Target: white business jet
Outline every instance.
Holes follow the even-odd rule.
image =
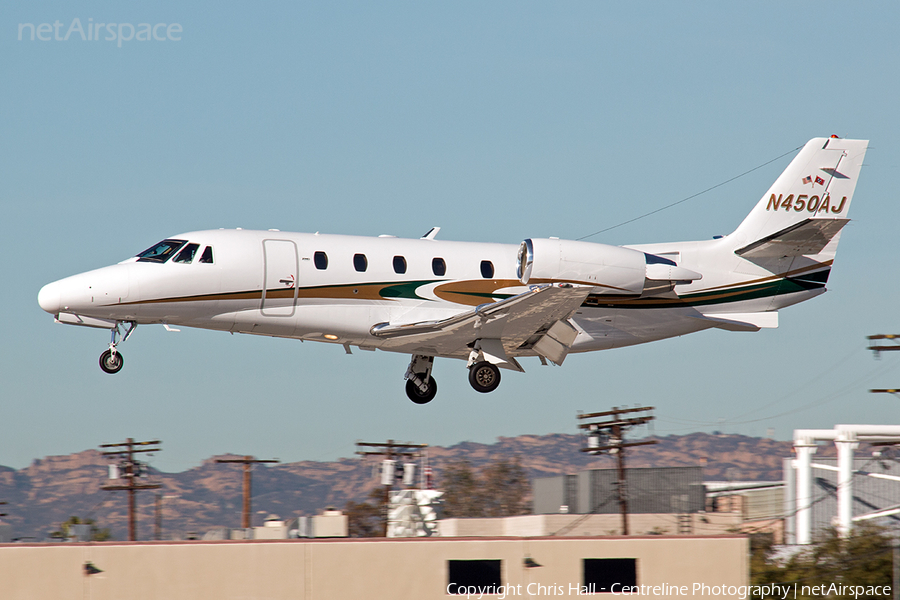
[[[340,344],[346,349],[381,350],[411,354],[405,389],[412,402],[423,404],[434,399],[438,386],[431,372],[435,356],[466,360],[471,386],[478,392],[492,392],[500,382],[500,368],[523,372],[519,359],[529,356],[561,365],[569,353],[602,350],[678,336],[710,328],[749,332],[777,326],[779,309],[823,294],[868,143],[831,137],[810,140],[732,234],[704,241],[621,246],[556,239],[526,239],[519,245],[439,241],[435,227],[420,239],[409,239],[237,230],[198,231],[173,236],[120,263],[53,282],[40,289],[38,302],[57,322],[110,330],[111,340],[99,363],[106,373],[118,373],[124,362],[117,345],[130,337],[138,324],[191,327]]]

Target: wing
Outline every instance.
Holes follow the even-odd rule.
[[[372,335],[385,341],[384,345],[393,350],[407,349],[411,352],[438,356],[467,357],[477,341],[481,341],[481,347],[492,362],[518,370],[522,369],[511,357],[518,355],[541,355],[560,365],[578,333],[567,321],[591,291],[591,286],[572,286],[567,284],[533,286],[526,292],[497,302],[480,305],[474,309],[443,320],[401,324],[380,323],[370,329]]]

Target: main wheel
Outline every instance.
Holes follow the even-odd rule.
[[[121,353],[117,352],[114,355],[110,349],[101,354],[99,362],[101,369],[108,374],[113,374],[118,372],[122,369],[124,361]]]
[[[426,383],[428,389],[424,394],[412,380],[407,380],[406,385],[406,393],[410,400],[417,404],[425,404],[433,400],[436,395],[437,389],[437,385],[435,379],[431,376]]]
[[[501,375],[498,367],[491,363],[484,361],[474,364],[469,371],[469,381],[472,387],[477,391],[481,393],[486,393],[494,391],[500,384]]]

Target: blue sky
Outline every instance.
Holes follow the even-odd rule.
[[[631,404],[657,405],[656,434],[719,430],[787,439],[794,428],[829,427],[838,422],[895,423],[900,415],[900,399],[866,393],[870,387],[900,387],[900,355],[875,360],[865,349],[867,334],[897,333],[896,192],[900,154],[891,141],[898,132],[900,46],[895,29],[900,9],[895,3],[779,2],[750,3],[474,2],[410,3],[60,2],[1,2],[0,7],[0,222],[5,324],[0,355],[0,464],[21,468],[37,457],[74,452],[131,437],[164,441],[154,465],[167,471],[185,469],[214,454],[231,452],[292,461],[350,456],[355,441],[391,438],[440,445],[528,433],[575,432],[575,413]],[[166,236],[190,230],[234,227],[416,237],[438,225],[443,239],[517,243],[527,237],[579,238],[680,200],[775,158],[815,137],[832,134],[872,140],[826,295],[783,311],[779,329],[750,334],[713,331],[631,348],[571,357],[561,369],[526,360],[526,375],[507,373],[499,390],[486,396],[470,390],[462,363],[440,359],[434,369],[441,393],[429,406],[414,406],[403,394],[404,355],[359,352],[347,357],[339,347],[184,329],[180,334],[145,326],[121,347],[127,366],[115,377],[102,374],[96,360],[108,342],[106,332],[58,325],[36,303],[37,290],[49,281],[125,259]],[[590,238],[612,244],[701,239],[732,231],[790,160],[788,156],[669,210]],[[42,41],[18,40],[19,25],[61,22],[63,34],[75,17],[83,23],[180,24],[179,41]]]

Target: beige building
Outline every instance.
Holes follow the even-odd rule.
[[[525,515],[514,517],[492,518],[454,518],[441,520],[438,524],[439,535],[453,537],[472,537],[495,536],[514,537],[537,536],[608,536],[619,535],[622,530],[621,516],[613,514],[589,514],[579,515],[564,514],[560,515]],[[693,535],[712,536],[737,532],[744,523],[738,513],[695,513],[686,515],[670,514],[628,514],[629,532],[637,535]]]
[[[422,600],[444,598],[479,585],[487,598],[577,597],[610,585],[646,586],[644,595],[659,597],[735,597],[748,582],[748,539],[743,536],[713,536],[575,537],[360,539],[75,543],[63,544],[0,544],[0,596],[5,600],[191,600],[266,599],[270,600],[409,599]]]

